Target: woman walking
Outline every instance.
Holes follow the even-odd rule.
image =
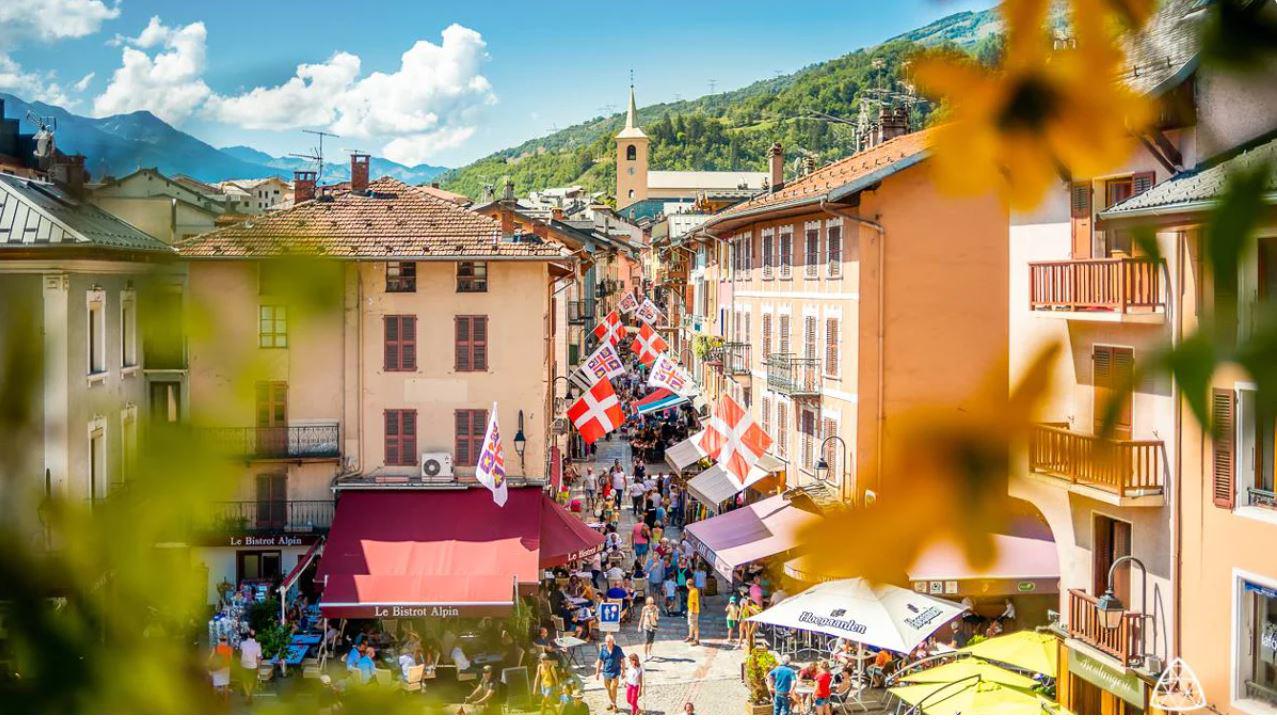
[[[633,716],[641,714],[640,701],[644,686],[644,671],[637,653],[631,653],[629,657],[629,667],[625,670],[626,698]]]
[[[644,634],[644,661],[650,661],[652,657],[653,647],[659,623],[660,613],[654,596],[649,595],[641,613],[639,627]]]

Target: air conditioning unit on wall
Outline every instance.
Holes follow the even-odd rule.
[[[436,453],[423,453],[421,459],[421,477],[423,481],[438,480],[453,480],[453,465],[450,453]]]

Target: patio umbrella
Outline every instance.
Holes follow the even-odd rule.
[[[985,640],[965,648],[974,656],[1016,667],[1053,678],[1057,676],[1058,656],[1058,639],[1054,634],[1027,630]]]
[[[783,565],[784,574],[794,579],[807,583],[817,583],[840,579],[844,577],[827,574],[816,562],[812,554],[808,553],[787,560]]]
[[[781,626],[830,635],[898,652],[908,652],[966,609],[961,605],[890,585],[873,585],[860,577],[821,583],[783,601],[752,618],[754,622]]]
[[[994,681],[1006,686],[1023,689],[1030,689],[1037,684],[1032,678],[975,658],[966,658],[947,663],[899,677],[896,681],[914,684],[930,684],[934,690],[937,684],[946,684],[970,678],[986,681]]]
[[[1032,692],[1006,686],[997,681],[961,681],[948,685],[924,684],[891,688],[889,692],[909,704],[917,708],[921,713],[931,715],[1048,715],[1065,713],[1057,704],[1045,697]]]

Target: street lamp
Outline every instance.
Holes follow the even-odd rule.
[[[840,467],[846,469],[849,451],[845,442],[839,435],[831,435],[823,441],[820,447],[819,454],[820,458],[816,466],[816,479],[820,482],[824,483],[828,478],[830,467],[825,458],[826,454],[825,449],[831,442],[836,441],[841,445],[842,451],[842,463]],[[839,496],[840,500],[845,499],[845,490],[841,482],[839,482]]]
[[[554,406],[556,416],[563,413],[563,406],[568,398],[572,387],[569,377],[565,375],[561,375],[553,378],[551,391],[554,396]],[[560,397],[557,393],[557,382],[562,379],[565,383],[565,391],[564,396]]]
[[[1107,587],[1096,603],[1099,623],[1103,629],[1110,631],[1120,628],[1127,611],[1124,604],[1114,591],[1114,579],[1115,571],[1121,563],[1128,562],[1137,567],[1141,574],[1141,596],[1142,600],[1140,616],[1146,618],[1153,619],[1148,612],[1147,586],[1148,572],[1143,562],[1131,555],[1125,555],[1114,560],[1107,573]],[[1143,660],[1145,655],[1144,634],[1142,628],[1139,634],[1139,657]],[[1156,633],[1154,639],[1154,650],[1156,653]]]

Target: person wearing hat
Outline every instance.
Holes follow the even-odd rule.
[[[738,635],[734,641],[733,635],[736,634],[740,619],[740,609],[737,596],[733,594],[729,598],[728,603],[725,609],[727,634],[726,635],[726,641],[733,647],[739,647],[742,638]]]
[[[589,706],[585,703],[582,690],[579,688],[574,688],[571,693],[571,697],[564,705],[560,714],[567,715],[590,715]]]
[[[496,681],[493,675],[493,669],[491,665],[484,665],[482,675],[474,691],[463,700],[465,709],[469,712],[480,714],[488,714],[490,705],[496,697]]]

